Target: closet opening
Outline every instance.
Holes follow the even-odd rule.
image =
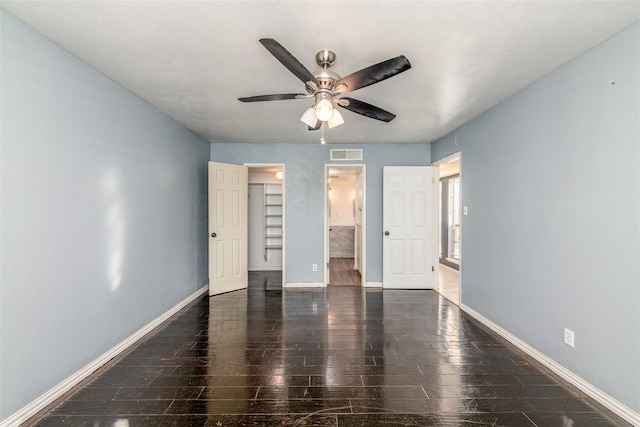
[[[284,164],[247,164],[248,170],[248,259],[249,281],[251,286],[261,285],[267,290],[279,290],[283,288],[284,282],[284,256],[285,242],[284,235],[285,225]]]
[[[333,165],[325,165],[325,181],[326,185],[325,202],[325,284],[329,286],[360,286],[365,284],[365,225],[366,221],[365,206],[365,165]]]

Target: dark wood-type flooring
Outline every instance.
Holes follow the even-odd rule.
[[[126,354],[115,359],[27,425],[48,426],[132,427],[141,426],[460,426],[623,426],[627,424],[460,311],[456,306],[433,291],[369,290],[358,287],[335,287],[284,291],[267,289],[269,281],[253,273],[249,289],[211,297],[203,297],[173,317]]]
[[[330,276],[329,283],[330,286],[356,286],[361,285],[361,274],[356,270],[354,270],[354,258],[331,258],[329,265]]]

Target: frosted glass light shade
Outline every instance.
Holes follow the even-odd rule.
[[[323,121],[330,120],[334,113],[334,109],[332,104],[330,100],[326,99],[321,99],[316,105],[315,109],[315,113],[318,120]]]
[[[314,128],[316,127],[318,120],[316,116],[316,112],[312,106],[311,108],[307,109],[300,119],[303,123],[307,124],[309,127]]]
[[[336,109],[334,109],[332,117],[327,122],[330,129],[336,126],[338,126],[344,123],[344,120],[340,112]]]

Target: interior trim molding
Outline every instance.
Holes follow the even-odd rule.
[[[0,427],[16,427],[35,415],[71,389],[112,359],[128,349],[153,330],[189,304],[201,296],[207,293],[209,287],[207,283],[201,288],[155,319],[107,351],[25,406],[12,415],[0,422]]]
[[[620,402],[549,357],[492,321],[468,306],[461,303],[460,308],[465,312],[495,332],[538,361],[558,375],[575,386],[583,392],[591,397],[631,424],[636,426],[640,426],[640,414]]]
[[[286,282],[285,285],[286,288],[324,288],[327,286],[321,282]]]
[[[380,288],[384,287],[382,282],[367,282],[363,284],[363,287]]]

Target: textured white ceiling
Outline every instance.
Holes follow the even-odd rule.
[[[304,93],[303,84],[284,67],[257,41],[261,38],[275,38],[313,72],[317,50],[328,48],[338,54],[334,71],[343,76],[383,60],[403,54],[412,62],[412,70],[348,95],[395,113],[398,118],[387,124],[343,110],[345,124],[325,132],[328,143],[403,142],[430,142],[436,140],[577,56],[640,20],[640,1],[243,1],[2,1],[3,8],[95,68],[210,141],[225,142],[318,142],[320,132],[310,132],[298,119],[311,104],[308,99],[241,104],[237,97],[276,93]]]

